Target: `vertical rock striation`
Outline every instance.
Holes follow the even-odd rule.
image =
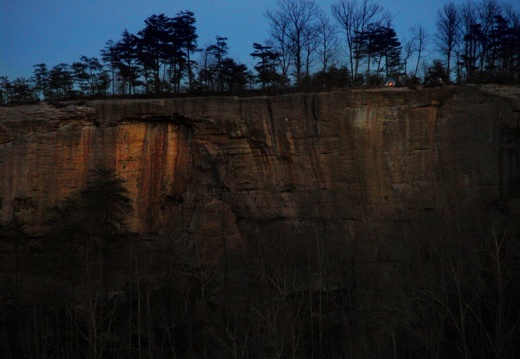
[[[37,232],[49,208],[74,195],[86,185],[90,170],[102,164],[114,168],[125,181],[136,206],[130,228],[137,232],[159,231],[174,223],[179,232],[217,240],[224,237],[237,247],[253,227],[275,237],[308,235],[318,222],[331,224],[331,235],[343,240],[382,241],[387,239],[410,238],[423,221],[472,211],[476,213],[508,198],[518,174],[518,122],[520,118],[520,92],[517,88],[468,86],[413,90],[403,88],[335,91],[327,93],[245,98],[227,97],[145,100],[107,100],[57,106],[48,104],[0,109],[0,214],[3,221],[15,214],[29,222],[33,231]]]

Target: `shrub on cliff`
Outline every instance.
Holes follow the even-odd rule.
[[[25,223],[16,216],[14,216],[9,220],[4,222],[0,221],[0,240],[13,240],[22,239],[28,236],[27,235],[25,227]]]

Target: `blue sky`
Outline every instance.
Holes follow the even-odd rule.
[[[199,37],[199,46],[203,46],[213,41],[216,35],[228,36],[229,55],[238,61],[249,65],[253,63],[249,55],[252,51],[253,42],[263,43],[268,36],[268,21],[263,15],[267,8],[276,8],[276,0],[129,0],[0,0],[0,76],[7,76],[11,79],[18,77],[31,77],[34,64],[45,63],[51,67],[61,62],[70,63],[79,60],[80,55],[100,57],[99,52],[108,40],[118,41],[123,30],[128,29],[131,33],[135,33],[144,27],[144,19],[153,14],[164,13],[169,16],[174,16],[178,11],[189,10],[195,12],[197,30]],[[415,24],[422,24],[433,34],[437,11],[446,2],[439,0],[381,0],[377,2],[396,15],[394,25],[400,39],[408,36],[408,29]],[[338,0],[317,0],[316,3],[330,16],[330,5]],[[464,0],[454,0],[458,4]]]

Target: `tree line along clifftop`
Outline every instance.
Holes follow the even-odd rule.
[[[168,96],[181,93],[194,95],[206,93],[224,93],[242,94],[253,91],[319,90],[342,87],[372,86],[382,84],[385,77],[392,76],[402,85],[415,86],[419,84],[437,85],[443,83],[491,83],[518,84],[520,69],[520,15],[511,5],[494,0],[486,0],[458,5],[448,1],[436,13],[436,33],[430,33],[421,24],[410,28],[409,40],[399,40],[393,25],[395,15],[373,0],[340,0],[331,6],[329,16],[315,1],[279,0],[276,8],[268,9],[264,15],[269,20],[269,36],[265,43],[253,43],[251,57],[257,62],[252,69],[228,56],[227,36],[216,35],[213,42],[203,48],[199,48],[195,14],[190,10],[181,11],[172,17],[162,14],[155,14],[147,18],[143,29],[134,34],[124,30],[119,41],[108,40],[99,57],[80,56],[80,60],[71,64],[61,63],[49,68],[45,63],[35,64],[32,78],[17,78],[12,80],[0,76],[0,103],[5,105],[47,100],[71,99],[120,95]],[[433,47],[435,55],[426,57]]]

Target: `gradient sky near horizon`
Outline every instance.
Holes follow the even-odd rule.
[[[63,62],[70,64],[79,60],[80,56],[100,57],[99,52],[108,40],[118,41],[124,29],[136,33],[144,27],[144,20],[153,14],[163,14],[173,17],[179,11],[190,10],[195,13],[199,47],[203,47],[214,41],[216,35],[228,37],[229,56],[250,66],[254,63],[249,54],[253,51],[252,42],[264,43],[268,36],[268,21],[264,15],[267,8],[276,9],[277,0],[108,0],[0,0],[0,76],[6,76],[10,79],[32,76],[34,64],[45,63],[49,68]],[[394,26],[401,41],[405,38],[411,38],[408,31],[413,25],[422,24],[432,34],[435,30],[435,19],[438,11],[447,0],[375,0],[395,15]],[[316,0],[317,5],[331,17],[330,6],[339,0]],[[453,0],[458,5],[466,0]]]

